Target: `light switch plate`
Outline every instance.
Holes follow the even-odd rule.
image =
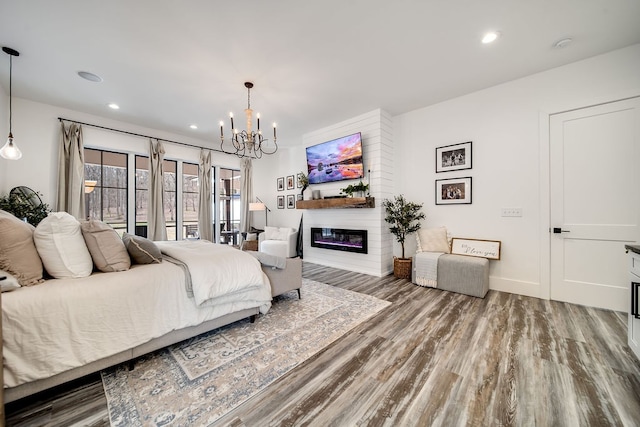
[[[501,216],[504,217],[522,217],[522,208],[502,208],[501,211]]]

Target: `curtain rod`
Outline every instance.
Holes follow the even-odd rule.
[[[58,120],[61,122],[65,121],[101,129],[116,132],[130,135],[145,138],[149,138],[171,143],[175,144],[189,147],[202,149],[206,149],[219,152],[226,154],[234,154],[232,153],[227,153],[220,149],[203,147],[187,143],[160,138],[155,137],[118,129],[92,124],[64,118],[58,116]]]

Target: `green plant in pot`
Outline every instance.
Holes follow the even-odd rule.
[[[355,194],[360,193],[364,194],[369,188],[369,184],[364,184],[361,180],[359,183],[354,185],[352,184],[348,185],[346,188],[340,189],[340,194],[345,194],[349,197],[353,197],[355,192]]]
[[[10,194],[0,197],[0,209],[10,213],[20,219],[25,220],[32,225],[36,226],[48,215],[51,210],[47,203],[42,203],[38,193],[25,187],[17,187],[12,190]],[[29,191],[28,194],[17,190],[25,189]]]
[[[412,258],[405,258],[405,244],[406,236],[415,232],[421,228],[421,224],[419,221],[425,218],[425,214],[421,210],[423,205],[407,201],[402,194],[397,196],[393,200],[385,199],[383,202],[383,206],[386,212],[385,221],[390,224],[389,230],[395,236],[397,241],[401,244],[402,252],[401,258],[394,257],[394,276],[398,278],[411,279],[411,270]]]
[[[305,190],[308,188],[309,184],[309,180],[308,176],[304,172],[300,172],[298,175],[298,185],[302,187],[301,194],[302,195],[303,195]]]

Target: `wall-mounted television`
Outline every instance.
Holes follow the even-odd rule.
[[[359,179],[363,178],[363,163],[361,133],[360,132],[315,145],[306,148],[306,153],[309,181],[310,184],[315,184],[353,179]]]

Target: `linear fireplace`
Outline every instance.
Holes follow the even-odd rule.
[[[321,228],[311,227],[311,246],[320,248],[368,254],[367,234],[367,230],[335,229],[337,228]]]

